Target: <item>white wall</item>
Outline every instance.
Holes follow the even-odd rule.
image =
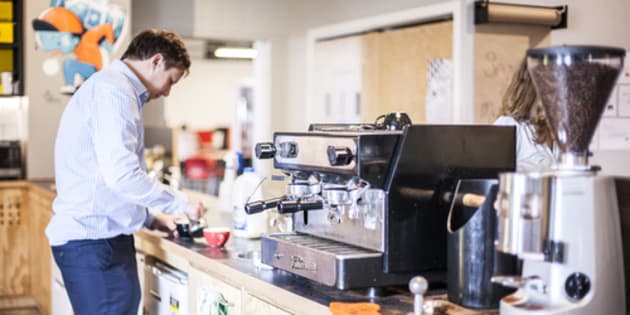
[[[306,126],[305,110],[306,96],[305,92],[306,36],[307,29],[324,25],[417,7],[441,1],[435,0],[343,0],[264,0],[193,0],[192,35],[199,37],[256,40],[270,40],[272,52],[271,96],[272,112],[271,125],[275,130],[298,129],[303,130]],[[29,174],[38,177],[52,176],[52,146],[59,116],[68,99],[56,94],[39,70],[43,54],[34,50],[32,30],[29,23],[49,3],[45,1],[25,1],[26,11],[25,15],[27,84],[26,92],[31,98],[29,122],[29,155],[28,160]],[[600,1],[578,0],[565,1],[551,0],[502,0],[508,2],[544,5],[569,4],[569,28],[552,32],[552,43],[557,44],[590,44],[619,46],[630,50],[630,37],[624,33],[630,28],[630,21],[626,15],[630,10],[630,0],[606,0]],[[594,162],[603,164],[605,171],[630,176],[630,169],[623,166],[623,162],[630,159],[630,152],[595,152]],[[166,24],[177,12],[160,17]],[[153,25],[160,27],[159,21]],[[184,1],[184,5],[188,5],[189,1]]]
[[[29,97],[28,130],[27,178],[50,178],[54,176],[54,143],[59,120],[67,102],[69,101],[69,97],[59,93],[59,87],[64,84],[62,70],[54,77],[45,76],[42,69],[42,63],[52,54],[36,49],[34,33],[31,22],[43,11],[50,6],[50,1],[23,1],[24,9],[24,24],[25,94]],[[127,12],[131,12],[131,0],[110,0],[110,2],[122,6]],[[128,30],[125,36],[121,46],[126,48],[130,35]],[[117,55],[111,56],[112,60],[120,57],[123,51],[119,51]]]
[[[306,53],[306,29],[356,19],[393,12],[399,10],[421,6],[442,1],[415,1],[397,0],[376,2],[356,0],[338,1],[304,1],[294,7],[297,11],[292,13],[292,29],[290,39],[290,53],[289,76],[291,83],[288,99],[298,105],[291,105],[290,113],[293,119],[285,126],[289,129],[305,129],[308,123],[305,109],[298,104],[306,104],[306,85],[299,82],[306,82],[305,76],[306,68],[303,57]],[[566,1],[550,0],[504,0],[503,2],[550,6],[567,4],[569,6],[568,29],[554,30],[551,37],[553,45],[574,44],[604,45],[621,47],[630,52],[630,36],[625,35],[625,30],[630,29],[630,21],[627,17],[627,12],[630,12],[630,0],[605,0],[601,1],[577,0]],[[630,176],[630,167],[626,166],[630,156],[630,151],[604,151],[596,150],[591,162],[602,166],[604,173],[625,176]],[[299,99],[305,100],[300,103]]]
[[[171,90],[170,96],[164,99],[164,105],[166,125],[170,127],[175,127],[185,124],[192,129],[207,129],[230,126],[234,120],[235,106],[238,94],[238,87],[253,76],[253,66],[251,61],[231,60],[221,60],[193,59],[189,75],[178,82]]]

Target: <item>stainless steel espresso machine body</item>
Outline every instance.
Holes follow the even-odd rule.
[[[382,286],[396,284],[406,284],[413,275],[422,274],[430,279],[444,280],[446,264],[446,221],[453,190],[459,178],[496,178],[499,172],[515,170],[515,131],[513,127],[436,125],[410,125],[402,130],[381,130],[369,125],[320,125],[307,132],[276,132],[273,143],[257,144],[257,157],[274,159],[274,167],[289,175],[291,180],[287,187],[287,195],[269,200],[251,202],[245,207],[249,214],[276,207],[280,213],[293,213],[296,233],[262,236],[262,258],[263,262],[322,283],[342,289]]]
[[[578,314],[625,314],[625,293],[621,227],[614,178],[597,174],[597,168],[588,165],[589,144],[605,105],[623,64],[625,50],[609,47],[563,46],[528,50],[528,68],[538,93],[560,154],[552,170],[526,173],[503,173],[500,177],[499,195],[495,205],[498,217],[497,251],[518,255],[524,260],[521,277],[494,277],[495,281],[518,289],[515,293],[501,299],[500,314]]]

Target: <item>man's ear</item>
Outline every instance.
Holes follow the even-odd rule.
[[[156,69],[159,64],[163,61],[163,56],[160,54],[162,53],[157,53],[155,54],[148,59],[150,59],[151,67],[152,69]]]

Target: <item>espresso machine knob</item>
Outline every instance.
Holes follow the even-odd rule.
[[[582,273],[577,272],[572,274],[566,279],[565,284],[565,289],[568,296],[574,301],[578,301],[585,297],[588,293],[591,287],[590,280],[588,276]]]
[[[276,152],[276,149],[273,143],[267,142],[263,142],[261,143],[257,143],[255,147],[255,154],[258,159],[269,159],[274,157]]]
[[[409,289],[412,294],[414,294],[414,313],[408,313],[408,315],[422,315],[424,312],[423,308],[424,300],[424,295],[428,288],[428,281],[424,277],[420,276],[416,276],[411,279],[409,283]]]
[[[352,161],[353,155],[349,147],[342,147],[328,146],[327,151],[328,159],[331,166],[337,166],[348,165]]]

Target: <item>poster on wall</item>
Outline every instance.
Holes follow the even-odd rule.
[[[73,94],[83,82],[89,78],[92,74],[100,70],[110,62],[111,56],[118,53],[128,33],[129,23],[130,18],[122,6],[114,0],[51,0],[50,6],[40,13],[32,22],[32,26],[35,32],[36,47],[49,55],[42,65],[43,70],[46,75],[52,77],[63,71],[63,82],[59,82],[60,86],[59,91],[64,94]]]
[[[429,60],[427,72],[426,107],[426,122],[431,123],[452,123],[452,108],[451,104],[452,100],[452,63],[451,59],[445,59],[441,58]]]

